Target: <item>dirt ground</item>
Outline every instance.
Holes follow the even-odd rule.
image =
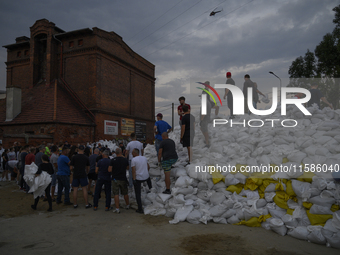
[[[79,191],[79,206],[76,210],[71,206],[57,205],[53,202],[53,212],[47,212],[47,202],[40,201],[37,210],[33,211],[30,206],[33,202],[33,196],[20,191],[13,182],[0,182],[0,254],[79,254],[102,254],[106,253],[129,254],[210,254],[217,255],[221,254],[282,255],[313,254],[339,254],[339,250],[316,244],[310,243],[287,236],[283,237],[262,228],[251,228],[244,226],[225,225],[212,223],[196,225],[183,222],[176,225],[169,225],[169,218],[162,216],[154,216],[137,214],[134,210],[122,210],[120,214],[104,211],[104,198],[100,201],[98,211],[84,208],[84,202]]]

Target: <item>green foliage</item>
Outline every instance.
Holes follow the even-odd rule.
[[[323,92],[328,101],[332,103],[335,109],[339,108],[340,104],[340,79],[333,79],[336,78],[340,78],[340,5],[333,8],[336,17],[333,20],[335,27],[332,33],[328,33],[324,36],[322,41],[315,47],[314,53],[309,51],[308,49],[304,57],[300,56],[294,60],[289,68],[290,82],[288,86],[295,87],[301,87],[309,89],[312,83],[317,81],[319,85],[319,89]]]

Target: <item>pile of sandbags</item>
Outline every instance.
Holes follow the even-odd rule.
[[[144,151],[151,167],[150,174],[153,178],[153,187],[150,191],[144,186],[142,196],[145,214],[158,215],[164,215],[171,218],[170,223],[174,224],[185,221],[195,224],[206,224],[210,221],[217,223],[246,225],[252,227],[262,227],[282,235],[290,235],[296,238],[333,247],[340,248],[340,184],[334,181],[334,170],[339,169],[340,147],[340,110],[335,111],[328,108],[320,110],[315,107],[309,109],[313,116],[304,116],[298,108],[288,107],[286,116],[281,116],[280,108],[270,116],[261,116],[247,115],[235,120],[239,122],[247,121],[251,119],[262,119],[265,123],[263,127],[256,128],[240,125],[233,127],[226,125],[209,126],[210,148],[205,147],[204,138],[197,123],[193,149],[193,162],[187,166],[187,151],[179,142],[180,129],[176,127],[169,137],[175,141],[179,159],[171,171],[171,195],[162,194],[165,188],[163,171],[157,167],[157,161],[156,152],[153,145],[148,145]],[[290,171],[286,172],[269,171],[265,172],[241,172],[242,167],[263,165],[282,166],[290,167]],[[265,122],[265,119],[284,119],[295,119],[298,123],[296,127],[283,127],[279,125],[271,126],[272,122]],[[235,172],[221,171],[204,171],[204,167],[215,166],[209,170],[216,170],[216,166],[234,166]],[[310,164],[319,164],[324,167],[321,171],[297,171],[301,169],[312,169]]]

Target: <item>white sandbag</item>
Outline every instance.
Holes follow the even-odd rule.
[[[175,209],[177,208],[170,208],[170,207],[166,209],[166,213],[165,216],[171,218],[173,218],[177,210]]]
[[[266,221],[261,223],[261,227],[262,227],[267,230],[271,230],[270,224],[268,220]]]
[[[202,223],[205,224],[209,223],[207,222],[213,219],[212,218],[209,211],[206,209],[200,209],[200,211],[202,215],[202,217],[198,220]]]
[[[302,198],[306,200],[311,197],[310,187],[311,189],[311,184],[307,182],[303,182],[296,180],[292,180],[292,186],[293,190],[297,196]]]
[[[308,232],[307,227],[302,226],[298,226],[298,227],[290,229],[287,234],[295,238],[303,240],[308,240],[309,230]]]
[[[186,221],[190,222],[188,223],[196,224],[200,224],[200,221],[199,221],[202,216],[201,212],[198,210],[193,210],[193,211],[189,213],[186,219]]]
[[[212,217],[220,217],[225,211],[226,213],[226,207],[224,205],[220,204],[218,205],[216,205],[210,208],[209,211]]]
[[[199,182],[197,186],[198,190],[207,190],[208,188],[208,186],[206,182],[201,182],[203,181]]]
[[[299,151],[295,151],[293,152],[287,156],[288,160],[291,162],[301,163],[302,161],[307,155],[306,153]]]
[[[327,220],[323,228],[326,230],[330,231],[334,233],[338,231],[337,227],[336,229],[335,226],[333,224],[333,219],[328,219],[330,220]]]
[[[227,174],[227,176],[225,178],[225,182],[226,186],[235,185],[241,182],[237,179],[235,177],[233,174]]]
[[[184,195],[183,194],[179,194],[175,196],[174,197],[174,202],[178,204],[184,204],[185,202]]]
[[[307,237],[308,241],[312,242],[313,243],[322,244],[326,244],[327,240],[326,239],[322,234],[321,229],[316,229],[309,233],[309,235]]]
[[[170,224],[176,224],[182,221],[185,221],[190,212],[193,210],[193,206],[191,205],[187,205],[189,206],[184,206],[178,209],[176,212],[173,220],[169,221]]]
[[[176,181],[175,183],[175,187],[186,187],[190,186],[193,181],[193,179],[187,176],[180,176]]]
[[[330,208],[335,202],[335,199],[331,197],[329,198],[326,197],[322,198],[320,196],[316,196],[311,198],[310,197],[309,202],[310,202],[314,204],[320,205],[321,206]]]
[[[261,208],[266,206],[267,202],[265,199],[258,199],[256,203],[256,208]]]
[[[166,213],[166,209],[164,208],[157,208],[157,209],[151,212],[150,211],[150,215],[155,216],[165,215]]]
[[[180,194],[186,195],[195,194],[197,193],[197,188],[194,188],[191,186],[183,188],[177,187],[172,188],[171,192],[173,196]]]
[[[170,194],[166,194],[160,193],[156,196],[164,203],[172,197],[172,195]]]
[[[213,217],[213,222],[215,223],[224,224],[228,224],[226,219],[225,218],[217,217]]]
[[[245,208],[244,211],[243,210],[245,220],[247,221],[252,218],[255,217],[257,217],[262,216],[260,215],[262,214],[257,211],[251,208],[249,209]]]
[[[210,202],[214,205],[217,205],[222,203],[226,198],[224,194],[219,192],[214,193],[210,198]]]
[[[285,224],[287,228],[294,228],[298,226],[298,221],[292,217],[292,215],[287,214],[285,215],[281,218],[284,223]]]
[[[185,176],[187,176],[187,173],[185,169],[181,168],[182,169],[177,169],[176,173],[176,177]]]
[[[270,222],[269,220],[271,230],[282,236],[286,235],[287,231],[287,229],[282,220],[277,218],[270,218]]]
[[[269,203],[273,202],[273,198],[277,195],[276,194],[275,192],[268,192],[266,193],[265,194],[265,200]]]
[[[335,212],[334,211],[332,222],[333,226],[339,231],[340,231],[340,210],[339,210]]]
[[[311,207],[309,212],[312,214],[319,214],[323,215],[328,214],[333,214],[333,212],[329,209],[331,208],[321,206],[316,204],[313,204],[312,207]]]
[[[247,180],[246,176],[241,173],[237,173],[236,175],[235,173],[235,179],[236,177],[237,181],[238,179],[241,184],[245,184],[246,182],[246,178]]]
[[[236,215],[236,210],[232,209],[228,209],[228,210],[224,212],[221,216],[221,217],[225,218],[229,218],[234,215]]]
[[[283,217],[286,214],[287,210],[285,209],[283,209],[277,206],[275,209],[269,208],[268,209],[269,213],[271,214],[273,218],[279,218]]]
[[[235,224],[240,222],[239,218],[235,215],[231,216],[231,217],[227,219],[227,222],[230,224]]]
[[[313,179],[311,186],[320,190],[323,190],[327,187],[327,183],[325,179],[320,177],[314,176],[313,175],[312,181]]]
[[[158,210],[156,209],[160,209],[161,208],[155,205],[151,204],[152,205],[145,206],[144,209],[144,214],[147,215],[153,213],[151,212]]]
[[[214,185],[212,189],[216,191],[220,189],[224,189],[225,191],[226,187],[226,186],[224,182],[218,182],[218,183]]]
[[[210,197],[215,193],[215,191],[207,190],[202,190],[197,193],[197,197],[207,202],[210,201]]]
[[[340,234],[339,232],[335,233],[332,233],[332,232],[325,229],[321,229],[321,232],[323,236],[324,236],[331,247],[340,249]]]
[[[243,207],[242,209],[240,209],[236,210],[236,216],[239,218],[237,219],[244,220],[245,220],[244,209]]]

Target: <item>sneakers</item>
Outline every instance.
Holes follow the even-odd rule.
[[[94,207],[93,210],[96,211],[97,211],[98,207]]]
[[[119,214],[120,212],[120,210],[116,208],[113,212]]]
[[[85,206],[85,209],[92,208],[92,204],[89,203],[89,204]]]
[[[137,208],[136,213],[144,214],[144,211],[142,210],[138,210]]]
[[[125,209],[128,210],[130,209],[130,205],[126,205]]]
[[[105,211],[109,211],[113,209],[113,207],[105,207]]]
[[[171,191],[170,190],[166,190],[162,193],[165,194],[171,194]]]
[[[72,206],[75,208],[73,209],[75,209],[79,206],[76,204]]]

